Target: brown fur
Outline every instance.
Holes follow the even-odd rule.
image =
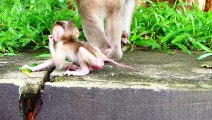
[[[61,41],[63,41],[63,44],[69,44],[71,47],[72,48],[76,49],[74,51],[78,52],[79,47],[83,47],[87,49],[89,51],[96,57],[107,57],[105,56],[96,48],[92,46],[85,42],[79,42],[76,37],[72,32],[66,31],[64,35],[61,37]]]
[[[212,11],[212,0],[206,0],[206,4],[205,9],[206,12],[211,11]]]
[[[101,58],[106,57],[104,54],[103,55],[99,49],[92,46],[87,43],[85,43],[81,46],[83,47],[90,51],[94,56],[98,58],[103,57]]]
[[[52,28],[53,28],[56,26],[62,26],[64,30],[74,31],[76,28],[75,24],[73,23],[75,22],[69,21],[56,21],[53,26]],[[52,29],[52,30],[53,30],[54,29]]]
[[[61,37],[60,41],[61,41],[65,42],[63,43],[66,44],[66,42],[76,42],[77,40],[76,36],[72,33],[74,32],[66,31],[62,37]]]
[[[89,44],[100,49],[102,53],[104,53],[107,57],[115,59],[121,59],[123,54],[123,52],[121,46],[121,41],[122,31],[126,31],[129,37],[130,32],[130,28],[132,17],[136,2],[136,0],[78,0],[76,1],[78,9],[78,10],[81,16],[82,20],[84,34]]]

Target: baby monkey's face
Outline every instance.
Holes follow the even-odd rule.
[[[52,33],[54,41],[58,42],[61,37],[65,32],[64,28],[62,27],[63,26],[58,25],[54,26]]]

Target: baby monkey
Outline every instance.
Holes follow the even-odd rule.
[[[49,40],[50,45],[49,43],[50,48],[55,46],[55,44],[59,41],[61,37],[65,32],[65,31],[69,31],[73,33],[72,34],[76,37],[80,36],[79,35],[79,31],[72,21],[59,21],[55,22],[55,23],[52,28],[52,32],[51,30],[52,35],[49,35],[49,38],[52,38],[50,39]],[[48,60],[43,63],[33,67],[31,67],[27,65],[22,66],[21,68],[28,68],[32,70],[33,72],[38,71],[44,70],[51,67],[55,66],[53,59],[52,58]]]
[[[52,58],[41,64],[34,67],[31,67],[27,65],[25,65],[21,68],[29,68],[33,71],[39,71],[56,65],[57,68],[60,69],[62,68],[65,62],[65,59],[69,59],[75,63],[73,64],[77,64],[79,66],[73,65],[69,65],[66,72],[64,74],[69,76],[72,75],[76,75],[80,76],[88,74],[90,71],[95,69],[98,70],[102,69],[104,65],[104,62],[107,61],[113,63],[118,66],[133,69],[135,69],[131,67],[126,65],[120,64],[113,60],[108,58],[97,48],[88,44],[89,43],[78,41],[79,33],[79,31],[72,21],[59,21],[54,24],[52,31],[52,35],[49,35],[49,46],[52,57]]]
[[[134,69],[132,67],[118,63],[115,61],[107,57],[97,48],[88,44],[89,43],[83,42],[79,42],[78,39],[78,35],[74,34],[74,32],[68,31],[66,31],[61,37],[56,46],[50,45],[50,49],[54,63],[55,63],[56,67],[57,68],[61,69],[63,67],[65,60],[65,59],[69,59],[73,61],[75,64],[79,65],[79,68],[74,70],[75,71],[68,70],[63,74],[70,76],[72,75],[77,76],[87,75],[91,70],[97,69],[98,70],[103,68],[104,67],[104,63],[105,61],[110,62],[120,67],[126,67],[124,68]],[[49,38],[51,42],[54,42],[53,37],[49,36],[51,37]]]

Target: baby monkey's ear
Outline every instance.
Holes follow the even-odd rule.
[[[65,31],[65,32],[61,37],[61,41],[66,42],[72,42],[77,41],[77,38],[74,32],[72,31]]]

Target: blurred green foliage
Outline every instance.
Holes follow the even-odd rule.
[[[186,4],[181,2],[172,6],[165,2],[161,3],[153,3],[149,0],[149,7],[144,7],[138,6],[134,14],[131,30],[132,34],[130,40],[133,45],[149,47],[153,49],[158,49],[165,50],[169,52],[173,49],[180,49],[189,54],[191,54],[191,50],[199,50],[203,51],[203,55],[199,56],[199,60],[212,55],[212,12],[203,12],[199,10],[197,6],[193,5],[193,10],[186,9]],[[34,50],[38,49],[42,47],[48,47],[48,36],[51,30],[51,27],[55,21],[62,20],[70,20],[74,21],[77,26],[81,31],[81,39],[83,36],[81,22],[78,12],[68,9],[66,2],[66,0],[0,0],[0,5],[0,53],[12,53],[20,51],[27,47],[31,46]]]
[[[203,12],[199,10],[198,6],[192,5],[193,9],[191,10],[186,9],[187,5],[180,0],[180,4],[175,4],[171,7],[168,3],[164,2],[153,3],[150,1],[149,7],[137,7],[132,24],[132,29],[131,42],[137,45],[142,46],[148,46],[148,47],[166,50],[170,52],[171,49],[180,49],[189,54],[191,54],[191,50],[203,50],[204,54],[197,59],[202,59],[208,56],[212,55],[212,12]]]
[[[0,32],[0,52],[5,53],[7,52],[14,53],[14,51],[19,51],[27,46],[33,46],[33,49],[38,49],[38,48],[47,46],[48,42],[48,35],[50,34],[51,28],[54,22],[60,20],[71,20],[75,21],[76,24],[79,28],[81,25],[79,14],[75,11],[70,10],[67,8],[66,1],[50,0],[1,0],[0,3]]]

